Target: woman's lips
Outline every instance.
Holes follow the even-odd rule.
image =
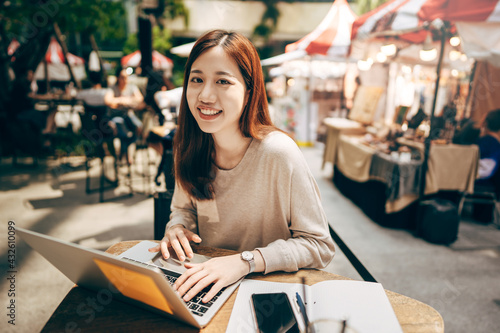
[[[204,119],[212,119],[216,117],[221,113],[222,113],[222,110],[220,110],[209,108],[198,108],[200,115],[201,118]]]

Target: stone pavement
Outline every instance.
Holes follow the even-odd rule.
[[[9,325],[6,313],[10,283],[7,279],[7,224],[9,220],[15,221],[16,225],[89,247],[104,250],[114,243],[124,240],[153,239],[153,197],[142,194],[135,194],[129,198],[102,203],[98,203],[98,194],[85,195],[85,170],[81,167],[66,169],[60,167],[60,161],[42,161],[37,168],[26,166],[14,168],[8,158],[0,161],[0,219],[1,223],[0,262],[1,273],[0,298],[3,310],[0,325],[0,332],[39,332],[64,296],[72,286],[71,282],[37,253],[32,251],[18,236],[15,241],[17,272],[15,278],[16,326]],[[419,300],[432,306],[443,315],[446,332],[500,332],[500,230],[492,225],[486,225],[463,219],[460,226],[459,239],[450,246],[434,245],[413,236],[409,231],[384,228],[371,221],[353,204],[339,193],[331,181],[331,165],[321,171],[322,145],[302,149],[319,186],[326,214],[333,227],[372,274],[385,288]],[[338,251],[333,261],[325,270],[356,279],[361,279],[342,253]],[[134,188],[143,190],[142,180],[134,180]],[[92,170],[96,176],[99,170],[95,166]],[[82,161],[72,160],[75,165]],[[120,187],[121,192],[127,188]],[[155,189],[148,187],[151,192]]]

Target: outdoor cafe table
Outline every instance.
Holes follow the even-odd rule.
[[[51,93],[41,94],[34,94],[32,93],[27,96],[39,106],[35,106],[36,110],[50,113],[49,117],[54,117],[56,112],[61,111],[72,111],[76,101],[75,97],[69,94],[62,93],[62,94]]]
[[[79,332],[111,331],[122,332],[197,332],[196,328],[120,301],[114,300],[104,306],[97,307],[94,320],[88,320],[88,315],[82,315],[80,306],[87,304],[87,298],[94,298],[96,293],[74,286],[62,301],[41,332],[58,332],[62,331]],[[435,309],[428,305],[416,300],[391,291],[385,290],[404,333],[444,333],[444,325],[442,317]],[[251,274],[246,278],[279,282],[300,283],[302,277],[306,277],[306,281],[309,285],[326,280],[345,280],[349,278],[319,270],[309,269],[302,269],[294,273],[275,272],[266,275],[258,274]],[[200,332],[224,332],[227,326],[236,297],[237,290],[228,300],[208,325]],[[234,251],[194,245],[193,250],[197,253],[213,257],[234,254]],[[124,241],[111,246],[106,252],[116,255],[120,254],[138,243],[140,241]]]
[[[47,94],[29,94],[28,97],[34,101],[37,102],[44,102],[50,105],[51,108],[60,104],[65,104],[70,105],[74,104],[75,100],[75,97],[71,95],[67,94],[45,93]]]

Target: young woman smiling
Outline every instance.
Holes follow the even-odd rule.
[[[202,301],[207,302],[223,287],[233,283],[251,272],[295,271],[301,268],[322,268],[330,262],[334,254],[334,244],[329,234],[327,221],[321,203],[318,187],[299,148],[291,138],[274,126],[270,120],[260,59],[253,44],[239,33],[216,30],[207,33],[196,42],[187,61],[184,82],[184,87],[174,145],[176,187],[173,195],[170,220],[161,244],[149,251],[160,251],[168,259],[171,246],[181,261],[193,256],[190,241],[210,246],[236,250],[242,254],[215,258],[201,264],[186,263],[187,271],[175,282],[174,286],[186,302],[207,286],[213,285]]]

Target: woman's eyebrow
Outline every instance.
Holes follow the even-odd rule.
[[[222,71],[217,71],[216,74],[219,75],[226,76],[235,77],[234,75],[228,72]]]
[[[229,76],[235,78],[236,76],[228,72],[224,71],[218,71],[214,74],[221,76]],[[194,69],[189,73],[199,74],[203,74],[203,71],[202,71],[198,69]]]

